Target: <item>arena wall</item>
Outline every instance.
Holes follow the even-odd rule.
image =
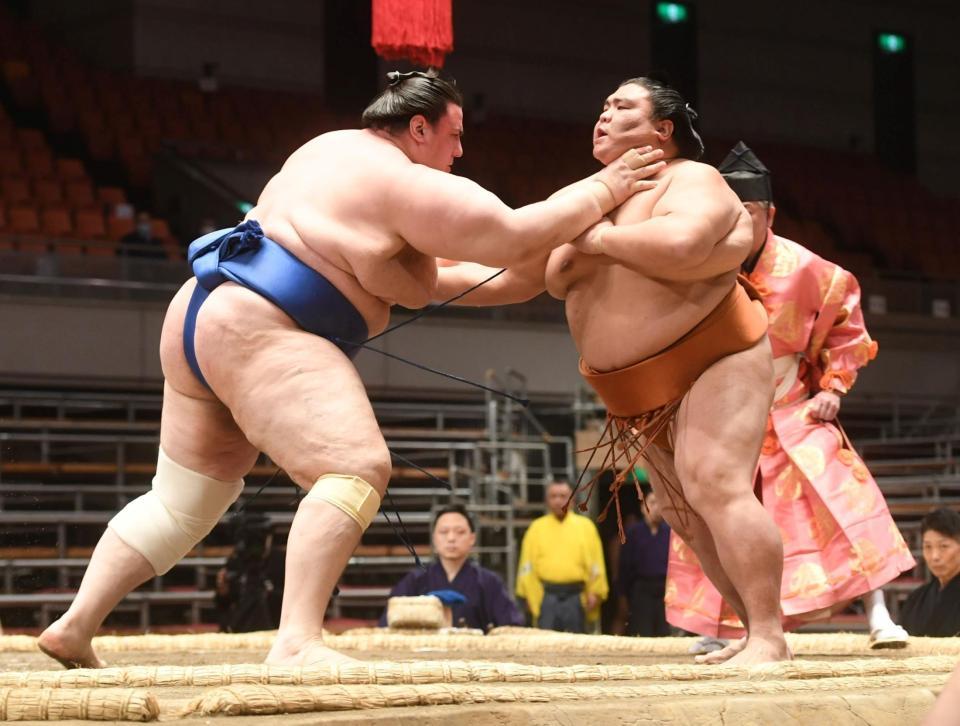
[[[157,385],[161,378],[158,349],[164,306],[156,304],[24,298],[9,298],[0,305],[0,329],[5,330],[0,352],[0,380],[43,379]],[[531,391],[542,394],[569,395],[582,383],[577,373],[577,354],[564,324],[434,318],[420,321],[376,342],[384,350],[456,374],[482,381],[487,370],[503,372],[509,367],[527,376]],[[882,348],[877,360],[862,372],[854,395],[887,394],[955,396],[960,389],[960,322],[911,316],[871,316],[867,322]],[[356,362],[367,385],[380,391],[456,393],[468,391],[462,384],[424,372],[372,352],[361,352]]]

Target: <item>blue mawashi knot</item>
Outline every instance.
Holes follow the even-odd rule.
[[[191,244],[188,250],[188,259],[199,284],[204,288],[211,291],[227,280],[219,268],[221,262],[235,258],[244,253],[255,251],[261,247],[264,236],[262,228],[256,220],[249,220],[230,230],[219,230],[200,237]]]

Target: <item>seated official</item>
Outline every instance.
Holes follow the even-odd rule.
[[[960,513],[946,508],[931,511],[921,522],[923,557],[933,578],[930,582],[912,592],[905,602],[901,610],[900,624],[913,636],[951,637],[960,635],[960,542]]]
[[[436,558],[427,568],[410,571],[392,590],[390,596],[417,596],[443,590],[453,590],[463,595],[467,601],[460,603],[451,603],[453,627],[482,629],[486,631],[495,626],[524,624],[523,615],[510,597],[503,582],[497,574],[474,563],[468,556],[476,543],[475,524],[463,505],[454,504],[443,508],[437,514],[433,522],[432,541]],[[380,626],[386,625],[386,613],[380,619]]]

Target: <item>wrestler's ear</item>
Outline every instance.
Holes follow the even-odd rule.
[[[769,205],[767,212],[767,226],[772,229],[777,211],[775,205],[771,202]]]
[[[657,121],[654,125],[654,130],[661,144],[663,144],[673,136],[674,130],[674,124],[672,120],[668,119],[664,119]]]
[[[425,116],[418,114],[411,117],[408,126],[408,131],[415,141],[419,143],[423,143],[427,140],[427,136],[429,129],[429,124]]]

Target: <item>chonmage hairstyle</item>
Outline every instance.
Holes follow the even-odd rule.
[[[388,86],[367,107],[361,116],[361,128],[383,129],[398,133],[407,127],[411,118],[417,115],[423,115],[431,125],[435,123],[446,113],[448,103],[463,106],[463,97],[452,78],[443,78],[433,69],[426,72],[401,73],[396,71],[387,74]]]
[[[939,508],[928,513],[923,519],[921,523],[921,534],[931,530],[935,531],[944,536],[960,540],[960,515],[957,511],[945,508]]]
[[[672,120],[674,127],[673,137],[681,157],[696,161],[702,157],[704,150],[704,144],[699,134],[694,127],[694,122],[699,116],[677,91],[654,79],[647,77],[636,77],[622,81],[620,87],[629,84],[639,85],[648,91],[652,109],[652,119],[657,120]]]

